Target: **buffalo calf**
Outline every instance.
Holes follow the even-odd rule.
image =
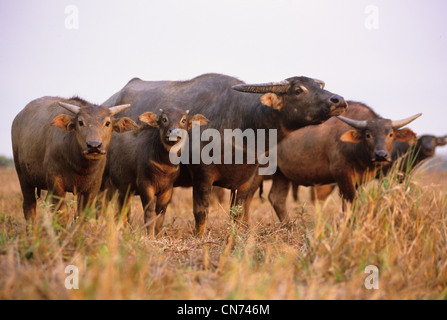
[[[199,113],[190,118],[189,111],[174,108],[170,108],[166,110],[160,110],[158,115],[152,112],[147,112],[139,116],[139,120],[145,124],[139,130],[121,135],[112,141],[108,155],[108,162],[104,177],[104,186],[118,191],[119,211],[130,201],[132,195],[140,195],[144,211],[144,221],[148,234],[152,236],[159,234],[163,223],[166,209],[171,197],[174,183],[180,172],[179,165],[171,163],[170,156],[170,151],[179,152],[172,149],[174,145],[181,144],[181,129],[186,131],[191,128],[194,121],[204,125],[208,123],[208,119]],[[131,213],[129,208],[128,215]]]
[[[93,202],[96,197],[101,185],[101,179],[105,166],[107,149],[111,139],[112,131],[123,132],[137,127],[136,123],[129,118],[114,119],[115,115],[131,106],[123,105],[107,108],[89,103],[77,97],[69,99],[64,99],[57,97],[44,97],[30,102],[15,118],[12,125],[12,140],[14,160],[23,196],[23,211],[27,221],[35,219],[36,213],[36,187],[39,195],[41,189],[48,190],[56,209],[62,209],[65,192],[71,192],[78,195],[78,203],[77,214]],[[67,210],[62,210],[64,214],[62,223],[66,224],[68,220]]]

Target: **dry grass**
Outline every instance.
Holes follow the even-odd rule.
[[[59,227],[53,220],[47,206],[40,200],[37,224],[27,233],[21,207],[21,195],[15,171],[2,168],[0,191],[0,299],[447,299],[447,172],[418,172],[412,179],[400,184],[393,181],[373,182],[360,190],[358,200],[348,212],[342,214],[340,200],[336,194],[331,195],[327,201],[314,207],[310,204],[307,189],[301,191],[301,204],[294,204],[290,198],[287,205],[294,222],[289,230],[281,229],[270,205],[256,197],[252,205],[251,226],[250,230],[241,230],[229,222],[229,205],[214,204],[210,212],[206,236],[200,239],[193,237],[194,222],[192,211],[191,189],[176,189],[173,203],[168,209],[163,236],[153,240],[147,238],[142,229],[142,210],[137,197],[132,202],[133,218],[129,227],[113,220],[113,206],[109,207],[105,217],[76,223],[65,229]],[[67,264],[79,267],[79,290],[67,290],[64,286],[66,275],[64,271]],[[380,270],[378,290],[365,290],[366,265],[376,265]]]

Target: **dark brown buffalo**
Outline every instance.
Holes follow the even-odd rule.
[[[374,177],[380,166],[391,161],[391,156],[395,139],[402,141],[410,140],[416,136],[410,129],[399,129],[417,118],[421,114],[399,121],[395,121],[381,118],[366,105],[356,102],[348,102],[349,108],[344,117],[335,117],[320,125],[307,127],[294,132],[278,146],[278,170],[273,176],[273,182],[269,198],[281,222],[286,223],[289,218],[285,207],[285,203],[290,181],[306,186],[321,184],[337,183],[343,198],[349,202],[353,201],[357,186]]]
[[[109,147],[108,159],[103,181],[113,189],[118,191],[120,211],[131,199],[131,195],[140,195],[144,211],[144,223],[150,236],[158,235],[162,227],[167,206],[171,199],[173,185],[179,174],[179,165],[173,164],[170,160],[169,155],[174,145],[180,142],[181,138],[177,136],[170,140],[170,135],[181,129],[186,131],[190,129],[194,120],[204,126],[208,121],[201,113],[190,117],[189,112],[175,108],[161,110],[159,114],[147,112],[140,116],[139,120],[147,125],[138,130],[114,137]],[[130,214],[130,206],[127,213]]]
[[[63,204],[58,200],[64,198],[67,191],[78,195],[78,214],[94,200],[101,186],[101,179],[106,161],[106,153],[113,131],[120,132],[136,128],[136,123],[129,118],[114,119],[114,115],[130,107],[130,105],[122,105],[111,108],[107,108],[89,103],[79,98],[64,99],[57,97],[44,97],[30,102],[15,118],[12,125],[12,140],[14,160],[23,196],[23,211],[27,221],[35,219],[36,213],[36,200],[35,191],[37,187],[39,195],[41,189],[48,190],[56,207]],[[66,213],[63,222],[67,222]]]
[[[398,141],[395,142],[392,157],[393,163],[399,160],[399,172],[404,175],[415,169],[420,163],[429,158],[434,156],[437,147],[447,145],[447,136],[441,137],[437,137],[433,135],[422,135],[415,141],[402,142]],[[387,175],[392,166],[392,163],[383,167],[380,174]]]
[[[311,124],[319,124],[332,116],[342,114],[348,106],[343,98],[323,89],[324,82],[306,77],[293,77],[278,83],[254,84],[245,84],[236,78],[217,74],[206,74],[187,81],[159,81],[153,82],[133,79],[122,89],[104,103],[109,106],[124,103],[131,103],[133,108],[125,113],[135,119],[144,112],[181,105],[191,109],[191,113],[200,113],[211,121],[206,127],[217,129],[224,140],[224,129],[253,129],[257,136],[257,129],[276,129],[279,141],[295,130]],[[180,175],[174,186],[193,186],[194,213],[196,224],[196,235],[204,234],[210,199],[211,190],[213,185],[230,189],[236,196],[235,205],[242,205],[244,209],[238,219],[247,223],[248,219],[249,204],[246,200],[259,165],[258,158],[254,164],[194,164],[182,165]]]
[[[447,145],[447,136],[441,137],[437,137],[433,135],[423,135],[415,139],[408,141],[401,141],[397,140],[394,142],[394,146],[392,154],[392,162],[383,166],[376,174],[376,179],[388,174],[394,163],[398,162],[398,176],[400,180],[404,178],[406,174],[411,172],[421,163],[427,159],[434,156],[436,147]],[[329,185],[319,185],[311,188],[311,195],[312,201],[318,200],[325,201],[337,184],[331,184]],[[298,185],[292,182],[292,191],[295,201],[297,201]]]

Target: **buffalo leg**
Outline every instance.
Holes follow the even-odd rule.
[[[118,209],[116,215],[116,219],[118,219],[121,215],[123,213],[123,209],[127,209],[127,218],[125,222],[126,223],[130,222],[131,213],[131,209],[130,202],[132,198],[127,189],[125,192],[119,192],[118,199]],[[144,204],[143,207],[144,209]]]
[[[236,221],[240,222],[244,226],[248,227],[249,223],[249,214],[251,202],[257,189],[259,188],[262,183],[264,177],[260,175],[257,175],[247,183],[237,189],[238,191],[236,197],[236,205],[241,207],[242,211],[238,213],[236,217]]]
[[[146,227],[147,233],[149,237],[155,237],[155,226],[157,217],[156,212],[156,198],[154,192],[152,188],[145,188],[143,192],[140,192],[140,196],[142,203],[144,211],[144,224]]]
[[[282,224],[287,224],[290,219],[286,209],[286,201],[289,189],[289,182],[279,170],[273,176],[273,180],[271,189],[269,195],[269,199],[279,219]]]
[[[234,220],[243,226],[248,227],[249,223],[249,209],[252,197],[248,197],[248,191],[246,190],[242,190],[238,189],[237,192],[236,196],[235,205],[236,206],[231,209],[233,210],[237,209],[238,210],[233,213],[234,216]]]
[[[96,193],[88,192],[90,193],[82,193],[78,195],[78,204],[77,209],[76,218],[79,218],[85,210],[94,206],[96,202]]]
[[[200,237],[204,235],[206,224],[210,203],[212,184],[208,181],[200,181],[194,184],[193,189],[193,208],[195,220],[196,227],[195,234]]]
[[[60,215],[59,222],[61,226],[66,227],[67,227],[69,220],[69,214],[67,206],[65,200],[65,192],[58,191],[58,192],[54,191],[52,194],[48,193],[47,196],[46,201],[50,201],[51,199],[52,205],[52,210]]]
[[[348,175],[336,180],[338,181],[337,182],[343,202],[342,203],[342,210],[346,212],[346,202],[352,203],[354,199],[356,191],[355,185]]]
[[[299,185],[293,182],[292,183],[292,195],[295,202],[298,202],[299,200],[298,191],[299,193]]]
[[[60,214],[60,218],[59,220],[61,225],[65,227],[68,225],[69,219],[69,214],[67,206],[65,199],[66,191],[65,193],[65,188],[62,176],[58,175],[52,176],[48,172],[47,181],[47,185],[52,187],[52,192],[48,192],[46,199],[47,203],[50,199],[53,205],[52,210]]]
[[[156,211],[157,217],[155,223],[155,227],[154,231],[156,236],[159,235],[162,229],[165,217],[166,210],[168,205],[170,202],[172,194],[172,189],[168,191],[163,193],[162,193],[157,196]]]
[[[36,204],[35,187],[30,185],[25,182],[21,180],[20,179],[20,184],[23,196],[23,210],[25,218],[27,222],[32,222],[36,217]]]

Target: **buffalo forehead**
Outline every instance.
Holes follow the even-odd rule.
[[[296,76],[285,79],[294,85],[296,84],[309,85],[318,86],[319,88],[319,85],[314,79],[303,76]]]
[[[377,118],[375,119],[371,119],[367,121],[367,129],[378,134],[381,133],[385,133],[385,134],[391,130],[392,130],[392,121],[389,119],[385,119]]]
[[[99,121],[106,118],[111,116],[111,113],[109,109],[105,107],[101,106],[93,105],[89,105],[91,106],[81,107],[80,113],[79,111],[78,116],[79,117],[81,117],[87,120],[97,120]]]
[[[312,79],[308,77],[302,76],[295,76],[291,77],[286,79],[286,80],[293,83],[294,82],[300,82],[311,81]]]
[[[166,110],[165,110],[160,114],[164,115],[163,114],[171,118],[173,118],[178,117],[179,119],[185,115],[186,115],[186,111],[178,108],[170,108]]]
[[[426,143],[426,142],[430,143],[436,140],[436,137],[431,135],[423,135],[425,136],[421,136],[420,139],[421,142]]]

